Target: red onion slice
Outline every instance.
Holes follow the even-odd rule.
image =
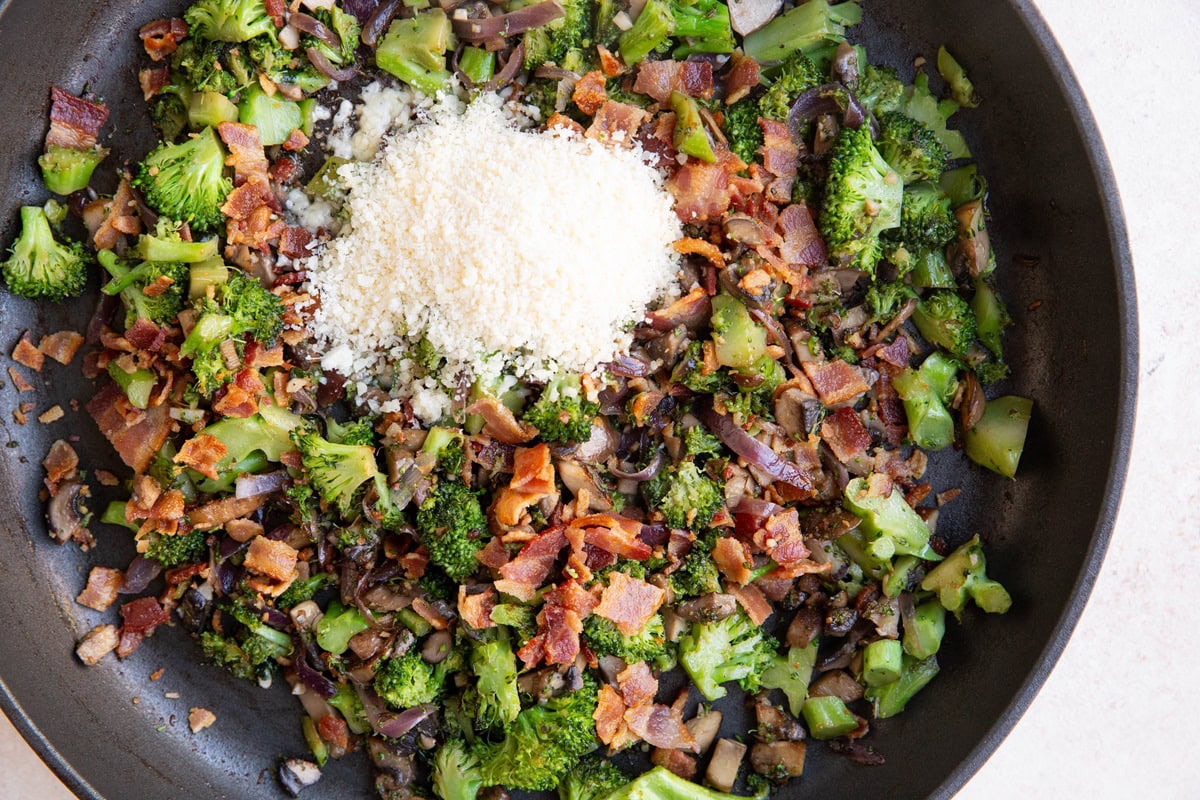
[[[484,86],[485,91],[494,91],[512,82],[524,62],[524,42],[520,42],[514,49],[502,67]]]
[[[352,65],[342,68],[335,67],[324,54],[314,48],[309,47],[305,52],[310,61],[319,72],[332,81],[343,82],[354,78],[357,74],[356,68]]]
[[[566,15],[564,10],[557,0],[544,0],[542,2],[493,17],[474,19],[453,19],[454,33],[462,40],[472,43],[477,43],[506,38],[545,25]]]
[[[646,361],[628,354],[619,354],[616,359],[607,365],[608,371],[615,375],[631,378],[646,376],[649,372],[649,365]]]
[[[369,46],[375,46],[381,37],[398,14],[402,5],[401,0],[384,0],[364,22],[360,36],[362,43]]]
[[[793,463],[786,460],[738,426],[732,416],[719,414],[712,408],[711,401],[706,401],[696,412],[703,423],[735,453],[776,480],[780,481],[804,490],[810,490],[814,488],[813,480]]]
[[[260,496],[279,490],[286,484],[288,477],[286,470],[280,470],[263,474],[247,474],[238,476],[235,483],[235,497],[241,499]]]
[[[161,565],[156,561],[139,555],[132,560],[125,571],[123,581],[118,590],[119,594],[141,594],[147,587],[162,571]]]
[[[323,43],[336,50],[342,48],[342,42],[340,36],[317,19],[307,14],[297,12],[289,15],[288,23],[301,32],[309,34]]]

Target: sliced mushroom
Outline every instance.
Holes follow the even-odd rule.
[[[712,710],[707,713],[699,715],[688,721],[685,726],[695,741],[698,753],[702,754],[706,752],[715,740],[723,720],[723,713],[717,710]]]
[[[809,697],[837,696],[847,703],[855,702],[863,697],[863,687],[848,673],[842,670],[834,670],[824,674],[809,686]]]
[[[725,619],[737,612],[737,600],[732,594],[710,593],[681,604],[678,608],[679,615],[690,622],[711,622]]]
[[[839,509],[832,509],[824,511],[812,511],[800,517],[800,527],[803,534],[806,538],[812,538],[824,541],[832,541],[857,528],[861,523],[861,519],[850,512]]]
[[[279,780],[285,790],[294,797],[299,795],[303,789],[316,783],[321,777],[320,768],[314,763],[299,759],[291,758],[284,761],[279,770]]]
[[[731,28],[738,33],[744,36],[762,27],[775,17],[783,5],[783,0],[729,0],[728,4]]]
[[[716,745],[705,776],[707,783],[718,791],[727,792],[731,791],[747,749],[746,745],[731,739],[720,739]]]
[[[798,611],[789,626],[786,635],[786,640],[789,647],[794,648],[805,648],[821,633],[824,621],[822,615],[816,608],[804,607]]]
[[[766,243],[767,235],[762,223],[747,214],[741,213],[732,213],[727,216],[723,223],[724,232],[727,239],[750,247],[756,247]],[[733,6],[732,2],[730,6],[732,12]]]
[[[766,695],[758,695],[754,701],[754,711],[757,724],[755,734],[760,741],[764,742],[787,741],[799,741],[805,739],[805,731],[798,721],[778,706],[771,702]]]
[[[428,637],[422,647],[421,654],[423,660],[428,663],[435,664],[439,663],[445,659],[451,651],[453,646],[452,636],[448,630],[441,630],[433,633]]]
[[[793,385],[777,393],[774,403],[775,416],[778,422],[788,434],[796,438],[806,438],[809,431],[813,430],[820,418],[821,406],[819,398]]]
[[[579,497],[585,491],[588,498],[588,510],[605,512],[612,510],[612,503],[608,492],[601,486],[596,478],[588,468],[572,459],[557,459],[556,464],[557,472],[563,483],[575,497]]]
[[[618,438],[610,423],[604,417],[596,417],[593,422],[589,439],[579,444],[572,453],[573,458],[585,463],[601,463],[614,453],[618,442]]]
[[[806,743],[801,741],[776,741],[768,743],[762,742],[754,744],[750,752],[750,760],[753,770],[758,774],[768,776],[776,780],[800,777],[803,773],[807,747]]]
[[[74,538],[82,544],[90,542],[91,536],[83,524],[88,512],[83,500],[88,494],[86,487],[75,479],[62,483],[48,505],[47,516],[50,537],[61,544]]]

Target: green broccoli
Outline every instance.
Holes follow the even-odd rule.
[[[461,474],[465,460],[465,453],[464,448],[465,436],[461,430],[434,426],[430,429],[421,448],[422,453],[433,456],[436,460],[437,467],[447,476],[455,476]]]
[[[200,241],[184,241],[180,234],[181,224],[161,216],[156,224],[154,232],[140,235],[136,246],[132,252],[133,256],[147,261],[164,262],[181,262],[190,264],[211,263],[218,261],[218,241],[216,237]],[[227,267],[224,276],[218,283],[227,279]],[[193,294],[189,285],[189,295]]]
[[[205,656],[216,665],[225,668],[236,677],[246,680],[257,681],[267,666],[268,660],[263,652],[247,652],[234,640],[222,637],[214,632],[207,631],[200,634],[200,647]]]
[[[968,598],[987,613],[1005,613],[1011,606],[1011,597],[1001,584],[986,576],[986,560],[980,540],[977,534],[929,572],[921,583],[921,590],[937,593],[938,600],[946,610],[960,617]]]
[[[151,120],[160,133],[163,141],[173,142],[189,127],[189,120],[187,106],[181,97],[176,93],[163,92],[153,99],[150,109]]]
[[[98,147],[82,150],[58,146],[50,146],[38,161],[45,185],[51,192],[62,195],[68,195],[87,186],[95,169],[108,155],[108,149]]]
[[[902,671],[899,679],[879,687],[867,689],[865,696],[874,703],[874,715],[878,720],[895,716],[903,711],[909,701],[939,673],[939,667],[935,655],[920,661],[906,654],[902,660]]]
[[[508,631],[503,626],[486,632],[473,644],[469,660],[470,667],[476,678],[475,688],[478,694],[478,706],[475,716],[475,723],[480,729],[501,728],[513,722],[521,711],[521,706],[517,686],[517,666]]]
[[[670,576],[671,587],[676,595],[682,597],[695,597],[721,591],[720,574],[711,554],[713,543],[711,536],[695,540],[690,552],[685,556],[682,563]]]
[[[727,691],[721,684],[737,680],[745,691],[752,692],[760,688],[763,672],[775,663],[777,643],[751,621],[741,610],[729,617],[715,621],[694,624],[679,642],[679,661],[702,695],[711,702],[726,696]]]
[[[419,538],[429,553],[430,561],[441,568],[455,581],[462,582],[479,568],[479,563],[475,555],[481,547],[478,539],[488,531],[487,522],[477,495],[461,482],[441,479],[418,509],[416,523]]]
[[[527,31],[523,37],[525,47],[524,68],[531,71],[549,62],[562,67],[569,53],[583,51],[591,45],[594,39],[596,17],[593,0],[563,0],[560,4],[565,12],[563,16],[545,25]]]
[[[188,25],[191,36],[213,41],[228,42],[244,42],[265,35],[273,39],[277,36],[274,22],[263,0],[198,0],[184,12],[184,18]]]
[[[872,318],[877,321],[888,321],[911,298],[917,296],[902,280],[889,283],[876,283],[871,285],[866,294],[864,303]]]
[[[1008,395],[988,401],[983,416],[964,436],[965,452],[971,460],[1008,478],[1014,478],[1025,445],[1033,404],[1031,399]],[[990,364],[976,366],[977,375]]]
[[[349,516],[357,498],[359,488],[370,481],[379,489],[381,496],[387,493],[386,478],[378,469],[373,446],[337,444],[323,438],[313,431],[296,428],[292,434],[294,444],[300,452],[304,470],[322,500],[337,507],[343,517]]]
[[[374,446],[376,440],[373,420],[367,416],[343,423],[339,423],[331,418],[326,420],[326,435],[329,441],[339,444]]]
[[[603,800],[746,800],[740,796],[717,791],[708,787],[691,782],[660,766],[652,768],[612,794],[606,796]]]
[[[148,533],[146,539],[148,546],[144,556],[158,562],[166,569],[197,561],[206,556],[207,546],[207,531],[194,530],[188,533],[180,535],[167,535],[155,532]]]
[[[444,87],[451,76],[446,67],[446,53],[453,41],[451,22],[442,9],[436,8],[421,12],[409,19],[396,19],[376,48],[376,62],[378,67],[411,85],[424,94],[432,96]]]
[[[936,63],[938,72],[950,88],[953,101],[965,108],[973,108],[979,105],[979,99],[973,84],[969,79],[964,68],[957,61],[944,46],[939,48]]]
[[[877,116],[898,110],[903,103],[905,87],[892,68],[868,65],[861,71],[855,96],[866,108]]]
[[[592,613],[584,620],[583,639],[590,649],[598,656],[616,656],[630,663],[645,661],[652,662],[668,654],[669,645],[666,639],[663,619],[661,614],[655,614],[638,633],[630,635],[622,634],[611,621]]]
[[[579,375],[564,375],[551,380],[543,390],[537,401],[524,412],[523,421],[536,427],[543,441],[557,443],[576,443],[585,441],[591,436],[592,420],[599,412],[599,405],[586,399],[583,392]]]
[[[758,98],[745,97],[725,109],[722,128],[732,152],[749,165],[757,160],[759,150],[763,144],[764,134],[759,124],[760,112]]]
[[[959,365],[940,352],[933,352],[922,364],[919,369],[908,369],[893,378],[893,384],[904,405],[909,428],[909,435],[913,442],[923,449],[933,451],[942,449],[952,444],[954,437],[954,427],[953,420],[945,404],[949,402],[957,386],[956,377]]]
[[[770,666],[762,671],[761,686],[765,689],[779,689],[787,697],[790,711],[793,715],[798,715],[808,695],[808,687],[811,680],[818,652],[818,640],[814,639],[805,647],[790,647],[786,655],[777,654]]]
[[[886,562],[896,555],[914,555],[926,560],[936,561],[942,559],[929,546],[930,531],[925,521],[906,501],[903,491],[898,487],[892,487],[890,493],[884,496],[870,479],[854,478],[844,487],[843,508],[863,520],[857,529],[839,538],[839,545],[846,536],[853,535],[866,544],[867,553],[877,559]]]
[[[703,528],[709,524],[724,502],[724,493],[720,484],[700,471],[693,462],[688,461],[661,471],[651,480],[642,485],[649,506],[661,512],[670,526],[676,528]]]
[[[665,47],[675,27],[675,23],[670,0],[648,0],[631,27],[624,31],[619,38],[618,51],[623,61],[631,66],[645,59],[650,53]]]
[[[721,457],[724,451],[722,441],[705,429],[702,425],[696,424],[686,430],[684,434],[684,449],[687,456],[692,458],[703,457]]]
[[[387,704],[397,709],[405,709],[434,701],[441,695],[442,689],[435,666],[422,659],[419,648],[412,647],[403,655],[385,659],[377,668],[373,684],[376,692]]]
[[[878,148],[885,161],[898,173],[905,184],[927,180],[936,181],[945,169],[949,155],[932,130],[921,123],[899,112],[889,112],[880,118],[880,132]]]
[[[329,79],[316,70],[307,60],[284,48],[276,41],[267,37],[259,37],[249,42],[246,46],[249,58],[259,71],[276,84],[295,87],[305,93],[315,93],[329,84]]]
[[[959,356],[965,355],[974,343],[977,330],[977,323],[970,305],[953,290],[936,290],[920,302],[912,318],[920,334],[930,343]]]
[[[214,663],[227,669],[236,677],[254,681],[268,675],[270,667],[276,659],[289,656],[293,651],[293,644],[290,636],[282,631],[272,628],[261,621],[254,610],[239,601],[231,605],[221,607],[223,624],[226,629],[239,628],[234,635],[222,636],[210,631],[200,634],[201,651]]]
[[[251,337],[263,347],[273,346],[283,326],[284,305],[278,297],[266,289],[253,277],[239,273],[217,288],[213,298],[200,298],[195,305],[200,315],[180,348],[180,354],[192,359],[192,369],[199,391],[207,396],[232,377],[234,372],[225,362],[220,346],[224,341],[233,341],[239,356],[243,354],[247,338]]]
[[[454,737],[446,740],[434,755],[432,766],[432,784],[435,792],[441,800],[475,800],[482,786],[482,781],[478,759],[475,754],[460,738]]]
[[[315,641],[322,649],[334,655],[342,655],[348,648],[350,639],[355,635],[370,628],[370,624],[357,606],[343,607],[339,601],[335,600],[330,602],[315,626]]]
[[[329,8],[316,9],[313,13],[314,17],[336,35],[340,42],[340,48],[334,48],[317,38],[307,34],[301,37],[301,47],[306,50],[310,48],[322,54],[335,66],[344,66],[354,63],[356,50],[360,41],[361,27],[357,17],[341,8],[336,4],[330,4]]]
[[[971,301],[971,306],[977,322],[977,334],[980,341],[999,359],[1003,360],[1003,350],[1001,338],[1004,330],[1012,321],[1008,311],[995,289],[982,277],[977,277],[974,282],[975,292]]]
[[[800,94],[826,82],[826,77],[804,53],[797,51],[790,55],[783,63],[771,84],[759,100],[758,116],[768,119],[783,122],[788,120],[792,104]]]
[[[767,355],[767,329],[754,320],[746,306],[742,301],[726,293],[720,293],[712,299],[711,327],[714,350],[717,362],[722,366],[733,368],[746,375],[761,373],[766,366],[761,359]]]
[[[604,800],[612,793],[625,786],[629,779],[609,760],[593,755],[587,755],[563,778],[557,789],[559,800]]]
[[[728,6],[720,0],[673,0],[671,7],[673,22],[672,36],[683,42],[672,51],[672,57],[680,61],[694,54],[721,54],[732,53],[736,45],[732,29]]]
[[[227,59],[226,45],[192,36],[181,43],[172,56],[171,83],[161,91],[160,97],[173,97],[180,101],[185,117],[187,100],[190,94],[209,91],[227,96],[236,94],[239,88],[238,82],[232,71],[224,68],[223,61]]]
[[[914,254],[943,247],[955,238],[956,226],[948,198],[935,183],[919,182],[908,186],[904,189],[900,229],[888,233],[889,238],[898,237],[903,246]]]
[[[552,791],[583,756],[596,748],[595,723],[592,716],[596,708],[598,687],[593,677],[585,674],[582,687],[522,711],[513,723],[506,727],[504,739],[497,743],[480,742],[478,751],[481,761],[484,784],[535,791]]]
[[[833,5],[825,0],[809,0],[777,16],[764,26],[746,36],[743,42],[744,54],[762,63],[779,62],[800,50],[811,57],[845,41],[845,29],[862,21],[862,11],[857,2],[845,2]]]
[[[709,394],[714,394],[719,391],[731,388],[733,383],[728,374],[718,369],[705,373],[704,343],[693,340],[677,363],[672,374],[672,380],[685,386],[695,392]]]
[[[232,182],[225,175],[225,152],[214,130],[209,126],[191,138],[177,144],[162,143],[143,160],[139,173],[132,183],[145,193],[147,203],[161,214],[171,218],[186,221],[195,231],[206,231],[217,227],[224,219],[221,208],[232,188]]]
[[[872,274],[882,252],[879,235],[900,225],[903,189],[902,181],[877,151],[871,139],[867,125],[856,130],[848,127],[841,130],[834,145],[826,187],[825,201],[820,216],[819,225],[834,261]]]
[[[81,294],[87,282],[87,257],[82,246],[76,243],[61,243],[55,239],[44,209],[37,206],[25,206],[20,210],[21,232],[10,250],[9,258],[0,265],[0,270],[9,289],[14,294],[32,299],[41,298],[56,301]]]
[[[277,597],[275,603],[276,607],[282,610],[287,610],[301,603],[312,599],[316,592],[333,579],[329,573],[319,573],[304,580],[296,580],[281,594]]]
[[[112,251],[104,250],[97,255],[99,263],[114,278],[100,289],[106,295],[119,295],[126,309],[125,326],[130,327],[139,319],[146,319],[158,325],[172,324],[183,307],[188,285],[189,270],[187,265],[177,262],[157,262],[145,261],[133,268],[121,262]],[[171,280],[166,290],[154,295],[148,295],[144,291],[148,286],[159,286],[161,277]]]

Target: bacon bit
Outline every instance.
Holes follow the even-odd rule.
[[[496,592],[492,586],[481,592],[468,595],[466,586],[460,585],[459,589],[457,607],[460,618],[473,629],[480,630],[496,627],[496,623],[491,619],[491,613],[495,606]]]
[[[496,522],[505,527],[513,527],[518,525],[526,509],[535,504],[541,499],[542,495],[522,492],[505,486],[497,495],[490,510]]]
[[[582,630],[582,621],[576,612],[555,604],[546,604],[541,616],[544,621],[546,631],[545,646],[545,659],[547,664],[569,665],[573,664],[580,652],[580,634]]]
[[[649,117],[648,112],[634,105],[606,100],[595,113],[592,123],[585,132],[586,137],[603,142],[613,142],[627,148],[632,147],[637,132],[641,126]]]
[[[56,146],[76,150],[90,150],[96,146],[99,130],[107,120],[109,112],[106,106],[88,101],[68,93],[57,87],[51,87],[50,127],[45,140],[46,149]]]
[[[78,644],[76,648],[76,654],[85,665],[94,666],[106,655],[111,652],[117,647],[119,640],[119,633],[117,627],[111,624],[103,624],[95,627],[88,632]]]
[[[665,104],[669,102],[672,92],[676,91],[692,97],[704,99],[712,97],[714,89],[712,63],[705,61],[677,61],[668,59],[657,61],[643,61],[638,66],[638,73],[633,88],[634,92],[648,96],[660,103]]]
[[[230,520],[247,516],[265,504],[268,496],[264,494],[253,497],[243,498],[229,497],[213,501],[192,510],[188,516],[195,529],[210,529],[220,527]]]
[[[674,198],[676,214],[683,223],[703,222],[719,217],[729,208],[733,195],[730,177],[745,168],[744,163],[727,151],[720,151],[718,163],[711,164],[692,159],[678,169],[666,182],[667,189]]]
[[[42,337],[38,347],[39,351],[62,365],[69,365],[84,342],[84,336],[74,331],[61,331]]]
[[[907,337],[899,334],[891,343],[877,348],[873,354],[880,359],[895,367],[902,369],[907,367],[910,353],[909,343]]]
[[[227,521],[224,526],[226,533],[235,541],[239,543],[244,543],[262,535],[264,530],[263,526],[259,522],[244,518],[240,518]]]
[[[698,770],[695,756],[676,749],[655,748],[651,754],[650,760],[653,765],[662,767],[687,780],[693,780]]]
[[[26,331],[17,343],[11,356],[14,361],[37,372],[42,370],[45,358],[44,354],[36,347],[31,342],[28,331]]]
[[[758,149],[763,158],[763,165],[766,170],[777,177],[795,177],[797,172],[797,162],[800,151],[799,147],[795,142],[786,123],[761,118],[757,121],[764,135],[764,144]]]
[[[282,155],[273,162],[269,169],[269,179],[273,184],[283,186],[292,184],[298,176],[300,168],[299,160],[291,155]]]
[[[866,382],[860,369],[841,360],[822,362],[808,361],[802,362],[802,367],[824,405],[831,406],[849,401],[868,391],[870,387]]]
[[[194,578],[202,575],[208,571],[209,565],[207,561],[203,561],[187,565],[177,567],[167,570],[164,574],[164,581],[169,586],[176,586],[189,581]]]
[[[280,581],[291,579],[294,575],[299,552],[285,542],[272,540],[261,535],[251,541],[243,566],[247,569]]]
[[[560,128],[569,130],[576,134],[581,135],[585,134],[583,126],[574,120],[560,113],[556,112],[547,119],[545,127],[548,129]]]
[[[146,24],[139,31],[139,36],[147,53],[153,61],[158,62],[174,53],[178,46],[188,35],[189,27],[183,19],[173,18],[156,20]]]
[[[216,720],[216,715],[209,710],[201,707],[194,707],[189,710],[188,722],[190,730],[194,734],[198,733],[214,724]]]
[[[268,367],[284,365],[283,346],[279,345],[270,348],[266,348],[252,340],[246,344],[244,360],[247,371]],[[264,388],[260,380],[257,389],[244,385],[242,381],[237,382],[249,391],[257,392]]]
[[[120,485],[120,479],[113,473],[107,470],[101,469],[96,469],[95,474],[97,482],[106,487],[114,487]]]
[[[871,442],[870,434],[862,424],[858,416],[851,408],[842,407],[826,418],[822,424],[820,431],[821,438],[829,445],[837,459],[844,463],[864,453]]]
[[[223,214],[232,220],[246,220],[266,206],[274,199],[268,184],[253,180],[243,184],[232,191],[220,209]]]
[[[252,125],[232,122],[221,122],[217,128],[217,132],[229,149],[230,153],[226,160],[226,164],[235,168],[235,179],[238,183],[257,182],[264,185],[269,184],[268,168],[269,164],[257,128]]]
[[[226,456],[228,452],[227,448],[223,442],[210,434],[201,433],[184,443],[174,458],[173,462],[193,469],[212,480],[218,480],[220,476],[216,468],[217,463]]]
[[[97,249],[113,249],[127,235],[136,235],[142,228],[140,217],[137,213],[137,206],[129,181],[123,177],[114,196],[107,208],[107,213],[93,237],[94,243]]]
[[[177,489],[171,489],[157,498],[148,514],[147,519],[157,522],[174,522],[183,518],[185,507],[185,502],[182,492]]]
[[[466,413],[479,415],[484,418],[485,424],[482,432],[485,436],[489,436],[504,444],[515,445],[530,441],[538,434],[537,429],[530,425],[517,421],[514,414],[496,398],[484,397],[474,403],[466,409]]]
[[[258,412],[259,406],[255,397],[244,389],[235,384],[230,384],[223,388],[221,395],[213,402],[213,411],[225,417],[241,419],[249,417]]]
[[[779,565],[786,566],[800,561],[808,557],[810,553],[804,542],[803,535],[800,529],[798,513],[795,509],[788,509],[768,518],[761,529],[753,534],[753,539],[756,545]]]
[[[638,538],[643,526],[641,522],[617,515],[601,513],[577,518],[570,523],[571,528],[583,530],[586,544],[599,548],[618,556],[638,560],[644,560],[652,555],[652,547]]]
[[[49,424],[63,418],[66,414],[58,404],[52,406],[37,417],[40,424]]]
[[[627,710],[623,717],[630,730],[636,735],[653,746],[666,749],[687,750],[698,753],[699,749],[694,738],[680,719],[666,705],[652,704],[644,704]]]
[[[162,89],[170,83],[170,67],[165,65],[139,70],[139,84],[143,92],[144,100],[149,101],[159,94]]]
[[[732,537],[725,536],[716,539],[712,555],[721,573],[732,582],[739,585],[746,585],[753,577],[750,568],[752,561],[749,551],[745,544]]]
[[[604,74],[597,69],[582,76],[576,83],[572,95],[572,99],[582,112],[588,116],[593,116],[607,100],[607,95],[605,89],[606,80]]]
[[[500,591],[511,594],[512,584],[534,590],[545,581],[560,552],[568,543],[562,527],[555,526],[540,533],[523,547],[514,559],[500,567],[499,571],[505,580],[503,587],[499,581],[495,584]]]
[[[661,606],[665,598],[665,592],[658,587],[636,578],[632,578],[618,571],[610,573],[609,585],[604,590],[600,602],[593,612],[613,622],[622,634],[631,635],[638,633]]]
[[[165,623],[170,619],[167,612],[155,597],[143,597],[131,601],[121,606],[120,613],[123,621],[122,632],[126,630],[145,634],[149,634],[158,626]]]
[[[761,80],[759,64],[756,60],[735,52],[731,58],[731,65],[724,79],[725,101],[726,106],[732,105],[749,94],[752,89],[758,86]]]
[[[153,457],[161,448],[170,433],[172,422],[165,404],[153,406],[145,411],[136,413],[119,387],[110,381],[89,401],[86,407],[90,415],[95,419],[100,430],[109,440],[124,462],[137,473],[144,472]]]
[[[717,246],[710,242],[692,237],[684,237],[671,244],[676,253],[684,255],[692,254],[701,256],[710,262],[719,270],[725,268],[725,259]]]
[[[412,602],[412,609],[426,621],[436,630],[444,630],[448,628],[451,620],[439,612],[435,607],[422,597],[415,597]]]
[[[123,626],[120,630],[120,636],[116,651],[118,658],[123,660],[134,653],[140,646],[148,634],[139,631],[131,630]]]
[[[153,297],[160,296],[171,288],[175,281],[170,276],[161,275],[156,279],[154,283],[148,285],[143,288],[143,292],[146,296]]]
[[[536,493],[543,497],[553,494],[555,490],[554,479],[554,472],[549,446],[543,443],[531,448],[517,448],[514,453],[514,473],[510,483],[510,488],[526,492]]]
[[[106,610],[117,600],[120,588],[124,581],[123,573],[119,570],[98,566],[91,569],[85,589],[76,598],[76,602],[93,610],[102,612]]]
[[[348,725],[341,717],[335,714],[328,714],[317,721],[318,736],[330,744],[330,755],[343,754],[348,751],[350,746]]]
[[[8,373],[18,393],[22,393],[34,390],[34,387],[27,381],[23,375],[10,366],[8,368]]]
[[[598,597],[594,593],[587,590],[576,579],[568,579],[545,594],[545,604],[560,606],[577,614],[581,620],[592,614],[599,601]]]
[[[629,665],[617,675],[617,682],[624,704],[629,708],[652,702],[659,688],[659,684],[646,662],[638,662]]]
[[[753,585],[745,586],[731,586],[727,588],[728,593],[734,596],[756,626],[761,626],[766,619],[773,613],[773,608],[760,589]]]
[[[510,561],[510,556],[507,549],[498,537],[492,537],[488,542],[481,550],[476,553],[476,558],[485,566],[492,570],[498,570]]]
[[[601,742],[607,745],[611,745],[616,741],[621,728],[625,726],[624,719],[626,708],[623,700],[616,690],[608,684],[603,684],[599,691],[597,706],[593,714],[593,718],[596,723],[596,730],[597,736]]]
[[[79,459],[77,453],[67,441],[61,439],[54,442],[41,463],[47,474],[46,481],[51,488],[51,493],[54,494],[54,488],[65,479],[74,475],[79,465]]]
[[[287,138],[282,145],[283,149],[290,152],[299,152],[304,150],[308,145],[310,141],[309,137],[300,129],[295,129],[289,133]]]
[[[620,60],[616,57],[606,48],[602,45],[597,45],[597,50],[602,71],[606,77],[614,77],[618,76],[624,71],[624,67]]]
[[[655,116],[651,124],[640,130],[638,140],[643,150],[646,162],[651,166],[659,170],[673,171],[680,165],[676,159],[678,154],[674,146],[674,132],[677,116],[672,112],[664,112]]]
[[[309,246],[313,240],[312,234],[302,227],[288,226],[281,235],[278,247],[280,254],[292,259],[299,259],[311,255]]]
[[[136,349],[154,353],[159,352],[166,340],[167,331],[147,319],[138,319],[133,326],[127,329],[124,336]]]

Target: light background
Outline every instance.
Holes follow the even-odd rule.
[[[1035,0],[1065,51],[1089,98],[1115,170],[1127,216],[1136,265],[1141,326],[1140,398],[1131,470],[1113,542],[1091,600],[1065,654],[1031,708],[993,757],[959,794],[959,800],[1154,796],[1156,800],[1200,798],[1200,766],[1193,727],[1200,713],[1200,505],[1200,396],[1196,366],[1200,328],[1200,249],[1195,245],[1200,188],[1200,148],[1195,147],[1200,119],[1200,0]],[[70,796],[0,714],[0,798],[10,800],[71,800]]]

